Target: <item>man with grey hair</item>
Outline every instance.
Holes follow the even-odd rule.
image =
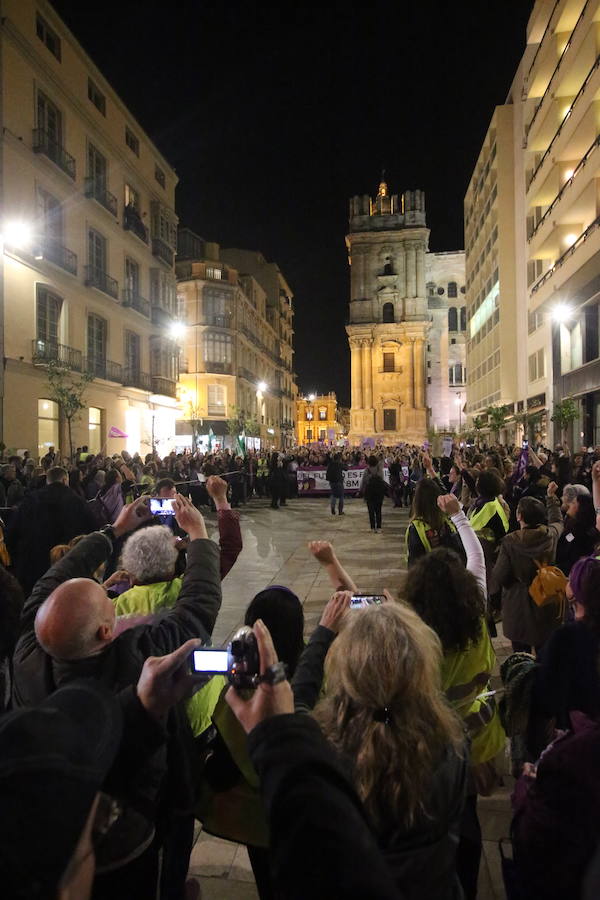
[[[95,520],[86,502],[68,486],[68,475],[64,468],[55,465],[47,471],[45,487],[30,492],[17,509],[7,529],[6,542],[15,570],[15,574],[27,597],[36,582],[48,569],[50,562],[50,550],[58,544],[66,544],[76,536],[89,533],[95,529]]]

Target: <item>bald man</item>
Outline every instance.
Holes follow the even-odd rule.
[[[58,686],[76,677],[96,677],[118,690],[127,684],[136,684],[145,658],[170,653],[191,637],[209,641],[221,602],[219,563],[219,548],[208,538],[202,514],[184,497],[178,495],[174,502],[178,523],[190,536],[186,573],[176,606],[154,623],[127,630],[114,637],[115,613],[113,605],[103,588],[93,580],[93,574],[111,555],[114,541],[136,528],[150,516],[146,498],[141,498],[123,509],[114,525],[85,537],[38,581],[23,610],[20,635],[14,655],[13,703],[16,707],[39,703]]]

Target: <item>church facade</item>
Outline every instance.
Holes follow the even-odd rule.
[[[429,230],[426,226],[425,197],[422,191],[407,191],[400,195],[389,195],[387,184],[382,180],[376,197],[356,196],[350,200],[350,228],[346,239],[351,275],[351,296],[346,329],[351,352],[351,408],[349,441],[358,444],[363,438],[374,437],[389,445],[403,441],[421,444],[432,431],[460,431],[466,374],[465,363],[464,252],[432,253],[428,251]]]

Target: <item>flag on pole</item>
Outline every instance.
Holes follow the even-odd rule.
[[[244,456],[246,448],[246,437],[245,432],[243,429],[241,433],[236,439],[236,443],[238,455]]]
[[[128,438],[128,434],[124,432],[115,426],[111,426],[111,427],[108,433],[108,438],[124,438],[122,439]]]

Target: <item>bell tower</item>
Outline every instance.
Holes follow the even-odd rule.
[[[426,294],[425,263],[429,233],[426,225],[424,192],[417,190],[390,195],[383,174],[376,197],[365,195],[352,197],[350,201],[349,232],[346,238],[351,275],[351,290],[347,330],[351,353],[351,421],[349,437],[350,442],[373,436],[389,444],[400,442],[422,443],[427,433],[426,378],[426,342],[429,325]]]

